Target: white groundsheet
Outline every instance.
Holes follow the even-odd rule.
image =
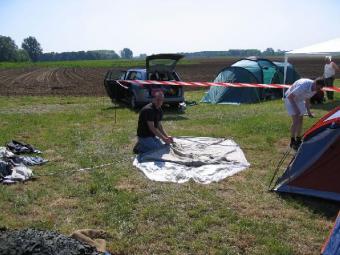
[[[162,148],[158,150],[145,153],[137,156],[134,160],[133,165],[140,169],[148,178],[155,181],[183,183],[192,179],[196,182],[204,184],[208,184],[212,182],[217,182],[225,178],[233,175],[248,168],[250,165],[246,159],[243,152],[238,145],[233,140],[221,138],[199,137],[179,137],[174,139],[174,143],[170,146],[166,145]]]

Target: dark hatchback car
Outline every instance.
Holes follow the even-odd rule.
[[[107,93],[112,101],[119,101],[128,103],[133,108],[140,107],[152,101],[152,95],[154,90],[162,90],[164,93],[164,104],[177,107],[184,101],[184,90],[182,86],[161,85],[157,84],[149,85],[140,85],[136,83],[117,82],[117,78],[122,81],[127,80],[142,80],[165,81],[180,81],[180,78],[175,71],[175,67],[177,63],[184,56],[179,54],[158,54],[149,56],[146,59],[146,68],[144,69],[140,68],[130,69],[126,71],[122,71],[121,76],[117,77],[115,72],[111,70],[107,71],[104,81],[104,85]]]

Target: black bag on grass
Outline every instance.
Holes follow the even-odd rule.
[[[325,101],[324,96],[324,92],[322,91],[318,91],[310,100],[311,103],[314,104],[321,104]]]

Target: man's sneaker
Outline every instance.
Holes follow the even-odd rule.
[[[298,141],[294,141],[293,145],[290,147],[293,148],[296,152],[298,150],[302,142],[301,140],[296,140]]]
[[[138,143],[134,146],[133,151],[134,154],[139,154]]]
[[[291,148],[296,151],[298,150],[299,146],[295,141]]]
[[[294,138],[291,138],[290,145],[289,144],[290,148],[293,148],[295,146],[295,142],[296,142]]]

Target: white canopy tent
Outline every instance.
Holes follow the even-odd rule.
[[[286,73],[287,69],[288,57],[307,57],[328,56],[340,56],[340,38],[335,39],[324,42],[312,45],[302,48],[290,51],[285,53],[285,59],[284,78],[284,83],[286,83]]]

